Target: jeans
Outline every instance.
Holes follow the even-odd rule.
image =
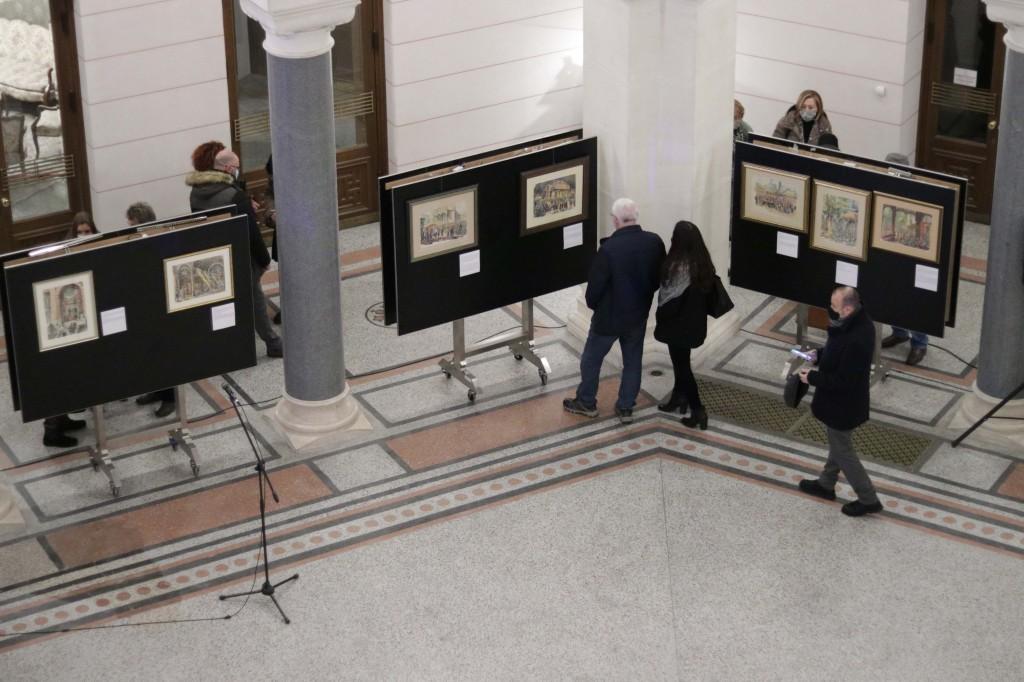
[[[633,409],[641,387],[642,355],[646,326],[646,319],[620,335],[598,335],[591,328],[581,358],[581,382],[577,388],[576,397],[587,409],[596,409],[598,384],[603,360],[617,339],[619,343],[623,360],[623,367],[616,408],[623,410]]]
[[[892,329],[893,336],[902,339],[911,338],[911,348],[927,348],[929,341],[928,335],[923,333],[910,331],[894,326]]]
[[[691,348],[683,346],[668,345],[668,348],[672,363],[674,375],[674,384],[671,397],[685,396],[692,415],[702,410],[703,406],[700,400],[698,386],[690,362]]]

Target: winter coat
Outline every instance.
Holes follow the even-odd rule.
[[[826,113],[819,113],[812,126],[808,138],[804,140],[804,124],[796,107],[794,104],[778,122],[773,133],[774,137],[817,145],[822,134],[832,132],[830,121]]]
[[[618,336],[646,322],[654,294],[658,288],[660,267],[665,255],[664,244],[658,234],[644,231],[638,224],[619,228],[609,237],[603,240],[592,264],[585,296],[588,307],[594,311],[590,328],[594,333],[607,336]]]
[[[869,419],[869,395],[871,366],[875,343],[875,326],[862,307],[838,326],[829,326],[826,345],[819,354],[817,368],[808,374],[808,384],[816,388],[811,406],[814,416],[831,428],[844,431],[852,430]]]
[[[230,205],[232,215],[246,215],[248,224],[251,260],[262,269],[266,269],[270,263],[270,255],[262,238],[250,198],[247,193],[235,184],[232,176],[221,171],[195,171],[188,174],[185,181],[191,188],[190,201],[191,210],[196,211]]]
[[[692,281],[682,294],[659,306],[656,312],[656,325],[653,338],[670,346],[696,348],[704,343],[707,332],[708,300],[709,293],[701,289]]]

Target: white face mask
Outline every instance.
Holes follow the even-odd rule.
[[[231,171],[232,178],[237,181],[239,177],[240,173],[240,169],[236,168]]]
[[[800,112],[801,119],[806,122],[810,122],[814,120],[817,115],[817,109],[802,109]]]

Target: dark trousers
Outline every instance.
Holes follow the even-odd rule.
[[[672,363],[674,375],[673,397],[680,396],[685,396],[691,412],[694,413],[703,409],[696,380],[691,368],[690,357],[692,348],[682,346],[668,345],[669,352]]]
[[[841,431],[825,425],[829,446],[829,453],[823,470],[818,480],[821,487],[830,490],[834,489],[840,472],[846,477],[847,481],[854,490],[860,502],[867,505],[876,504],[878,500],[875,489],[869,476],[862,464],[854,449],[852,437],[853,430]]]
[[[577,389],[576,397],[587,408],[595,408],[597,404],[597,392],[601,368],[603,360],[617,339],[619,343],[623,360],[623,368],[616,407],[620,409],[633,409],[641,386],[643,344],[646,328],[646,319],[633,328],[619,335],[600,335],[590,330],[581,358],[581,382]]]

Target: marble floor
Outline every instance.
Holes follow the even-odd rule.
[[[436,361],[452,348],[446,327],[398,338],[377,319],[381,267],[375,225],[340,233],[346,357],[353,392],[373,427],[310,451],[294,452],[268,422],[267,403],[248,409],[254,437],[265,454],[280,503],[270,503],[268,527],[272,580],[300,575],[275,594],[293,622],[286,626],[267,597],[221,601],[218,594],[260,587],[257,493],[246,439],[217,387],[229,380],[247,400],[263,401],[280,395],[281,363],[261,357],[256,367],[187,386],[190,424],[198,447],[199,477],[166,444],[164,424],[131,401],[105,406],[111,428],[121,433],[113,457],[123,481],[122,497],[114,498],[81,449],[53,452],[39,445],[40,424],[23,424],[0,395],[0,480],[13,488],[28,526],[0,536],[0,679],[67,679],[421,679],[694,679],[1005,680],[1024,677],[1019,625],[1024,617],[1024,454],[951,444],[946,422],[973,380],[974,370],[937,346],[974,363],[984,282],[985,227],[970,226],[965,244],[958,322],[916,368],[901,364],[905,349],[890,353],[890,374],[872,390],[874,420],[928,440],[928,448],[910,467],[865,460],[886,509],[874,518],[849,519],[837,505],[798,494],[795,482],[822,467],[825,449],[790,433],[765,431],[712,415],[708,431],[692,431],[657,410],[655,403],[669,388],[664,354],[648,352],[635,424],[621,426],[610,410],[619,368],[606,361],[596,420],[568,415],[559,406],[578,381],[579,344],[563,327],[579,293],[574,289],[539,298],[537,344],[552,366],[551,380],[542,387],[533,366],[496,351],[471,363],[484,391],[471,405],[461,384],[443,378]],[[742,328],[710,352],[698,369],[702,377],[779,399],[780,372],[796,332],[793,305],[757,293],[735,290]],[[481,338],[519,324],[518,305],[474,318],[469,334]],[[263,281],[276,306],[276,272]]]

